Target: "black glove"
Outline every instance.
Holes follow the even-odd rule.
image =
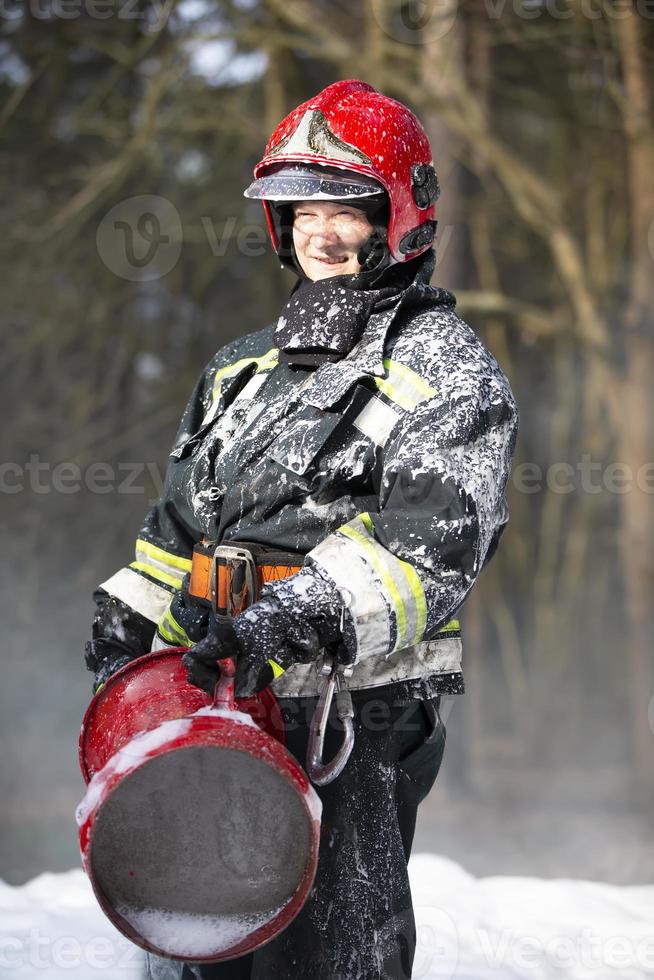
[[[85,660],[88,669],[94,672],[93,694],[101,688],[109,677],[135,658],[133,653],[127,645],[116,640],[104,638],[87,641],[85,648]]]
[[[324,647],[335,648],[341,660],[346,662],[351,658],[342,642],[343,600],[336,586],[313,566],[309,566],[290,578],[267,585],[258,601],[233,620],[212,620],[206,638],[194,646],[183,658],[189,680],[211,695],[219,676],[217,660],[232,656],[236,661],[235,695],[245,697],[261,690],[269,685],[275,677],[295,663],[307,663],[315,660]]]
[[[154,624],[119,600],[98,588],[94,596],[97,607],[92,627],[92,639],[85,644],[85,660],[87,668],[95,674],[93,689],[94,694],[104,684],[109,677],[126,664],[143,655],[150,650],[154,629]]]
[[[188,681],[212,696],[220,676],[220,672],[217,661],[229,657],[238,658],[240,650],[234,629],[234,620],[218,619],[213,615],[209,615],[207,635],[187,651],[182,658],[182,663],[186,669]]]

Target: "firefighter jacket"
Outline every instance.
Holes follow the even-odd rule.
[[[202,374],[186,407],[170,457],[161,500],[147,515],[136,544],[135,560],[101,585],[95,601],[111,605],[113,620],[106,632],[121,636],[120,615],[128,615],[158,632],[158,645],[188,644],[190,638],[175,616],[175,600],[191,567],[192,546],[201,539],[223,543],[252,542],[299,554],[338,587],[347,607],[349,639],[356,662],[349,687],[369,688],[405,680],[428,680],[430,693],[462,691],[461,636],[456,614],[495,547],[508,519],[505,493],[517,428],[517,411],[509,383],[492,355],[455,311],[455,298],[449,291],[428,285],[434,257],[420,262],[414,279],[404,288],[370,305],[361,336],[342,359],[312,367],[290,362],[275,344],[276,323],[227,345],[214,356]],[[315,664],[295,664],[272,683],[277,696],[315,695],[318,684]],[[291,578],[284,583],[283,597],[290,607],[309,600]]]

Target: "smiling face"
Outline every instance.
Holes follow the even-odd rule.
[[[297,201],[293,205],[293,242],[297,258],[308,278],[315,281],[338,275],[354,274],[362,270],[357,258],[359,250],[373,232],[373,228],[364,212],[358,208],[341,203],[321,201]]]

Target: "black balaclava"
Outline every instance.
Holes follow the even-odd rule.
[[[374,309],[406,288],[413,280],[423,256],[402,264],[392,264],[387,242],[389,211],[388,197],[381,199],[359,199],[354,206],[351,201],[343,202],[365,211],[373,231],[356,256],[362,268],[359,273],[331,277],[315,281],[309,279],[302,269],[294,250],[292,236],[293,210],[290,204],[275,205],[273,209],[280,244],[279,255],[282,265],[291,267],[299,277],[281,314],[274,333],[275,343],[280,349],[280,360],[299,365],[314,366],[325,361],[337,361],[349,353],[361,336],[368,320]]]

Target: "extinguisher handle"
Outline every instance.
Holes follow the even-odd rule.
[[[234,695],[236,664],[234,658],[225,658],[217,661],[220,671],[220,677],[214,688],[213,703],[213,707],[225,710],[236,710]]]

